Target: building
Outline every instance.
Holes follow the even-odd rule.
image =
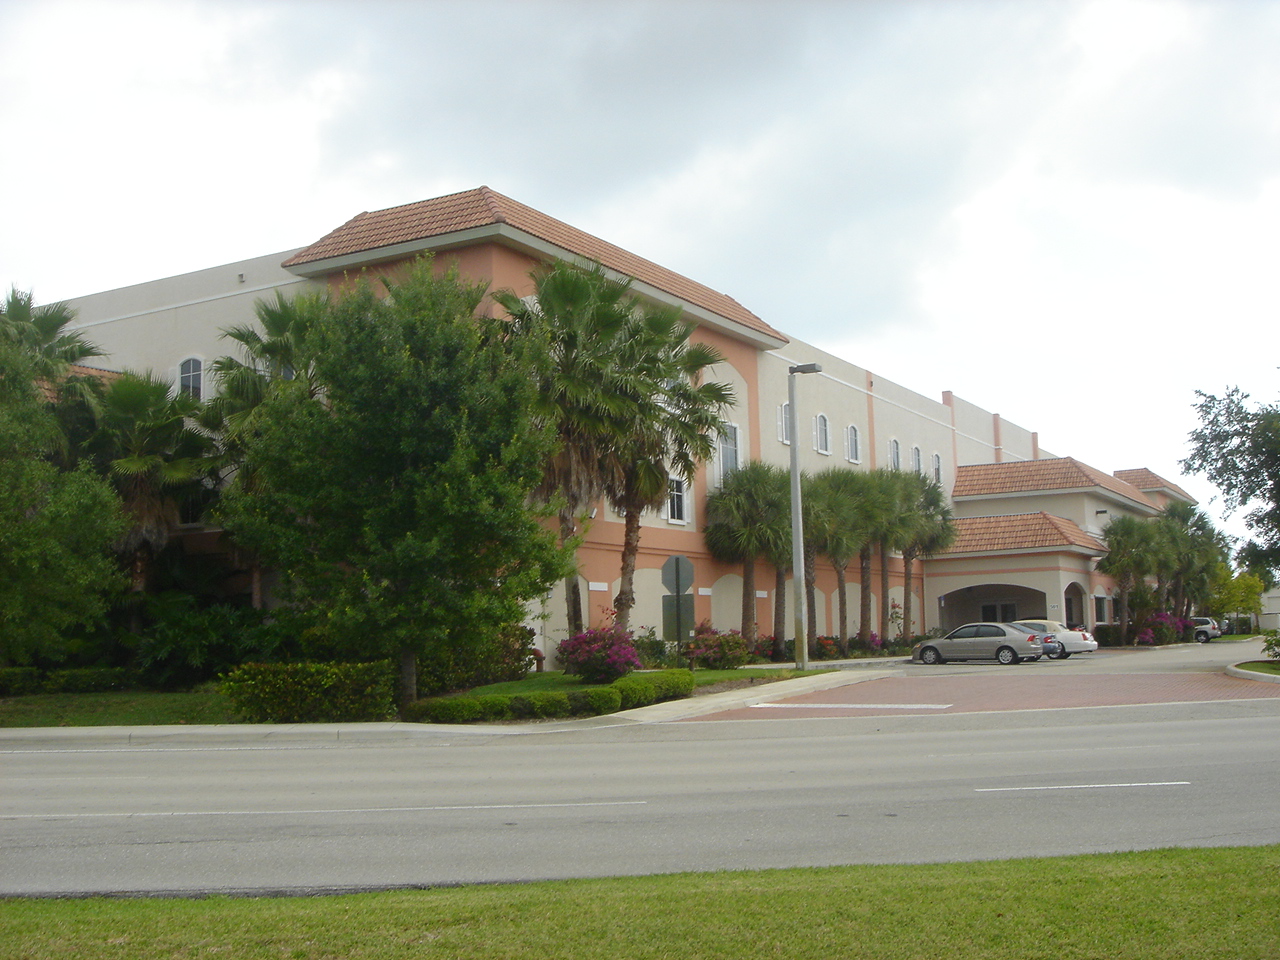
[[[688,489],[676,482],[666,509],[646,518],[637,568],[633,626],[663,625],[663,564],[676,555],[691,560],[694,617],[724,629],[739,626],[741,606],[741,570],[712,560],[701,537],[706,494],[740,464],[755,459],[786,466],[792,442],[799,442],[802,468],[815,473],[837,463],[864,470],[884,467],[928,473],[952,492],[961,527],[960,541],[945,556],[927,561],[911,585],[920,617],[915,632],[985,615],[1050,616],[1091,625],[1105,613],[1111,585],[1091,568],[1105,550],[1098,538],[1109,510],[1154,515],[1161,497],[1191,500],[1175,486],[1144,470],[1129,471],[1131,483],[1041,451],[1037,434],[945,392],[936,401],[784,334],[732,298],[485,187],[358,215],[309,246],[76,299],[77,328],[106,351],[105,365],[165,373],[179,386],[206,398],[216,386],[207,377],[211,361],[230,350],[220,331],[253,321],[255,300],[316,290],[341,291],[362,276],[394,275],[421,254],[433,254],[437,270],[455,264],[464,277],[525,296],[534,292],[530,272],[550,260],[595,261],[632,281],[637,294],[656,303],[679,306],[696,326],[694,339],[714,346],[725,359],[710,375],[732,386],[738,399],[713,459]],[[597,622],[605,616],[618,587],[622,519],[600,504],[579,557],[587,618]],[[787,368],[814,361],[823,372],[803,378],[801,437],[787,435]],[[836,580],[831,568],[819,568],[817,629],[828,634],[834,622]],[[564,634],[562,587],[545,598],[540,625],[548,649]],[[767,633],[775,599],[770,589],[757,591],[757,621]],[[890,556],[890,602],[901,603],[905,588],[900,561]],[[861,583],[848,586],[850,609],[857,610]],[[772,570],[761,563],[756,583],[773,584]],[[873,619],[884,597],[873,596]],[[487,299],[481,310],[498,309]]]

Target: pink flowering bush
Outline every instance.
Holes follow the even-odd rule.
[[[632,634],[614,625],[589,629],[560,643],[557,649],[557,657],[566,674],[579,675],[586,683],[610,683],[641,667],[641,661],[632,643]]]
[[[694,638],[685,649],[684,655],[692,663],[711,669],[733,669],[751,662],[754,658],[754,652],[751,646],[737,629],[723,634],[715,630],[708,621],[703,621],[695,630]]]

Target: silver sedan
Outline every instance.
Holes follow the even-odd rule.
[[[942,638],[922,641],[913,648],[912,660],[927,664],[936,664],[951,660],[993,659],[1003,664],[1015,664],[1024,659],[1037,660],[1044,654],[1046,637],[1017,624],[984,622],[967,624],[953,630]]]

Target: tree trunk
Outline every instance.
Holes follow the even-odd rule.
[[[912,578],[912,572],[914,557],[914,551],[904,549],[903,556],[904,596],[903,605],[903,619],[899,640],[906,642],[914,635],[912,624],[913,615]]]
[[[1119,622],[1120,638],[1121,645],[1127,644],[1129,631],[1128,616],[1128,590],[1121,589],[1119,593],[1119,598],[1117,614],[1117,618]]]
[[[623,630],[629,629],[630,615],[635,603],[634,578],[641,533],[641,510],[631,505],[624,513],[624,538],[621,556],[620,585],[618,594],[614,599],[615,623]]]
[[[779,565],[775,570],[775,592],[773,634],[774,638],[773,643],[772,658],[773,662],[784,662],[788,659],[785,652],[786,612],[785,594],[786,586],[786,570]]]
[[[567,611],[568,636],[574,636],[583,632],[584,626],[581,592],[577,566],[575,561],[574,569],[565,579],[565,594]],[[560,513],[560,532],[562,545],[568,544],[573,538],[576,527],[572,514]]]
[[[401,705],[409,704],[415,702],[417,698],[417,664],[415,652],[409,648],[402,648],[399,655],[399,667],[398,700]]]
[[[860,551],[859,557],[860,563],[860,577],[859,640],[864,649],[870,649],[871,617],[871,599],[872,545],[867,543]]]
[[[889,551],[886,544],[880,544],[880,553],[881,568],[880,575],[880,599],[879,634],[882,645],[888,643],[889,638],[890,590],[890,582],[888,558]]]
[[[837,602],[838,606],[838,643],[840,651],[842,657],[847,657],[849,653],[847,625],[848,627],[846,585],[846,565],[835,565],[838,594]]]
[[[744,638],[754,647],[758,637],[758,633],[756,625],[756,596],[755,558],[753,557],[743,562],[742,620],[741,631]]]
[[[806,630],[806,641],[809,646],[811,655],[816,652],[816,640],[817,636],[816,619],[816,550],[806,545],[803,551],[805,598],[807,619]]]

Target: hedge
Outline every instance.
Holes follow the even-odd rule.
[[[35,694],[42,691],[41,679],[39,669],[32,667],[0,667],[0,696],[17,696]]]
[[[221,688],[240,714],[249,722],[302,723],[319,722],[362,722],[388,720],[394,717],[394,675],[391,663],[383,661],[371,663],[308,663],[245,664],[226,675]]]
[[[403,706],[401,716],[407,722],[462,723],[515,719],[545,719],[602,715],[666,700],[690,696],[695,686],[693,673],[683,668],[639,675],[635,674],[619,679],[609,686],[593,686],[566,692],[538,692],[526,694],[442,697],[425,699]]]
[[[136,678],[128,669],[120,667],[92,667],[51,671],[45,678],[43,688],[46,693],[93,693],[123,690],[134,686]]]

